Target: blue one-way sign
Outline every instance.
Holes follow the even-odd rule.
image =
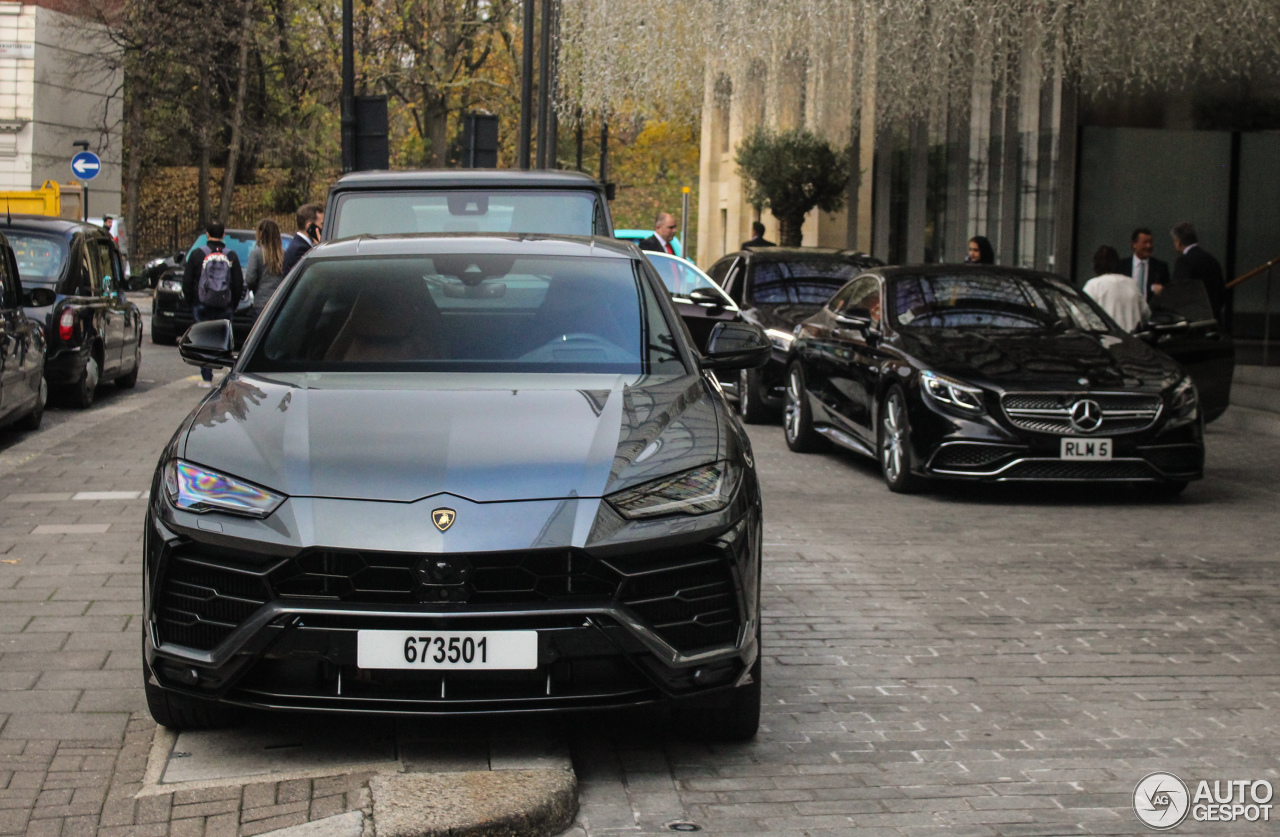
[[[81,180],[91,180],[97,176],[101,169],[101,160],[95,153],[87,151],[83,151],[72,157],[71,166],[74,176]]]

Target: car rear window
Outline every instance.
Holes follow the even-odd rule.
[[[685,370],[675,337],[648,285],[631,259],[472,255],[437,255],[429,257],[319,259],[308,262],[300,275],[284,289],[286,295],[245,367],[249,372],[356,371],[580,372],[639,374],[683,374]]]
[[[6,235],[14,251],[18,267],[19,276],[22,283],[34,285],[53,285],[61,275],[67,260],[68,248],[65,239],[59,237],[9,231]]]
[[[337,218],[325,219],[330,227],[329,237],[335,239],[367,234],[460,233],[518,233],[579,235],[608,234],[594,193],[587,191],[446,191],[435,190],[419,192],[404,191],[347,193],[339,196],[335,208]]]
[[[858,272],[858,267],[850,262],[832,259],[757,262],[753,270],[750,297],[753,304],[796,304],[823,305]]]

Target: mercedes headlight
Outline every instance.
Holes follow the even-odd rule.
[[[615,493],[607,498],[611,506],[626,518],[635,520],[675,514],[698,515],[722,510],[729,504],[740,478],[740,469],[728,462],[722,461],[682,472]]]
[[[1170,406],[1171,418],[1167,426],[1172,427],[1183,425],[1196,421],[1199,416],[1198,412],[1199,402],[1197,390],[1190,376],[1184,376],[1175,387],[1170,398]]]
[[[175,293],[182,293],[182,281],[175,279],[167,278],[161,280],[158,284],[158,290]]]
[[[923,371],[921,375],[921,389],[926,399],[947,410],[969,415],[978,415],[985,412],[983,391],[979,388],[931,371]]]
[[[765,332],[771,344],[781,351],[788,352],[794,340],[794,333],[774,328],[768,328]]]
[[[286,498],[281,495],[226,475],[180,460],[171,460],[164,468],[164,489],[169,502],[177,508],[196,513],[215,511],[257,518],[265,518],[274,512]]]

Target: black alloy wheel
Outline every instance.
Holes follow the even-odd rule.
[[[744,423],[751,424],[764,424],[772,418],[772,412],[764,403],[761,395],[762,391],[762,376],[759,369],[745,369],[740,371],[738,386],[738,413]]]
[[[116,386],[121,389],[130,389],[136,386],[138,380],[142,357],[141,342],[141,334],[135,346],[133,367],[130,372],[117,378],[115,382]]]
[[[794,452],[814,452],[825,448],[826,440],[815,431],[813,424],[812,415],[804,380],[802,368],[798,362],[793,362],[788,370],[786,388],[784,398],[784,434],[788,447]]]
[[[39,429],[48,398],[48,388],[47,381],[42,377],[40,381],[36,407],[15,424],[18,429],[24,431],[34,431]]]
[[[889,390],[881,406],[878,439],[878,457],[883,477],[889,489],[896,493],[909,493],[919,490],[921,481],[911,470],[911,453],[910,430],[906,398],[902,389],[895,385]]]

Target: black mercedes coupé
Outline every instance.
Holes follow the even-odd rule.
[[[799,326],[789,354],[784,422],[785,438],[792,451],[811,451],[829,442],[877,458],[889,489],[901,492],[916,489],[927,479],[998,481],[1102,481],[1148,483],[1165,493],[1176,493],[1203,474],[1203,425],[1226,409],[1234,357],[1231,341],[1188,287],[1169,293],[1169,301],[1185,303],[1184,314],[1165,305],[1138,336],[1124,332],[1087,296],[1054,274],[985,266],[935,265],[880,268],[852,279],[822,310]]]

